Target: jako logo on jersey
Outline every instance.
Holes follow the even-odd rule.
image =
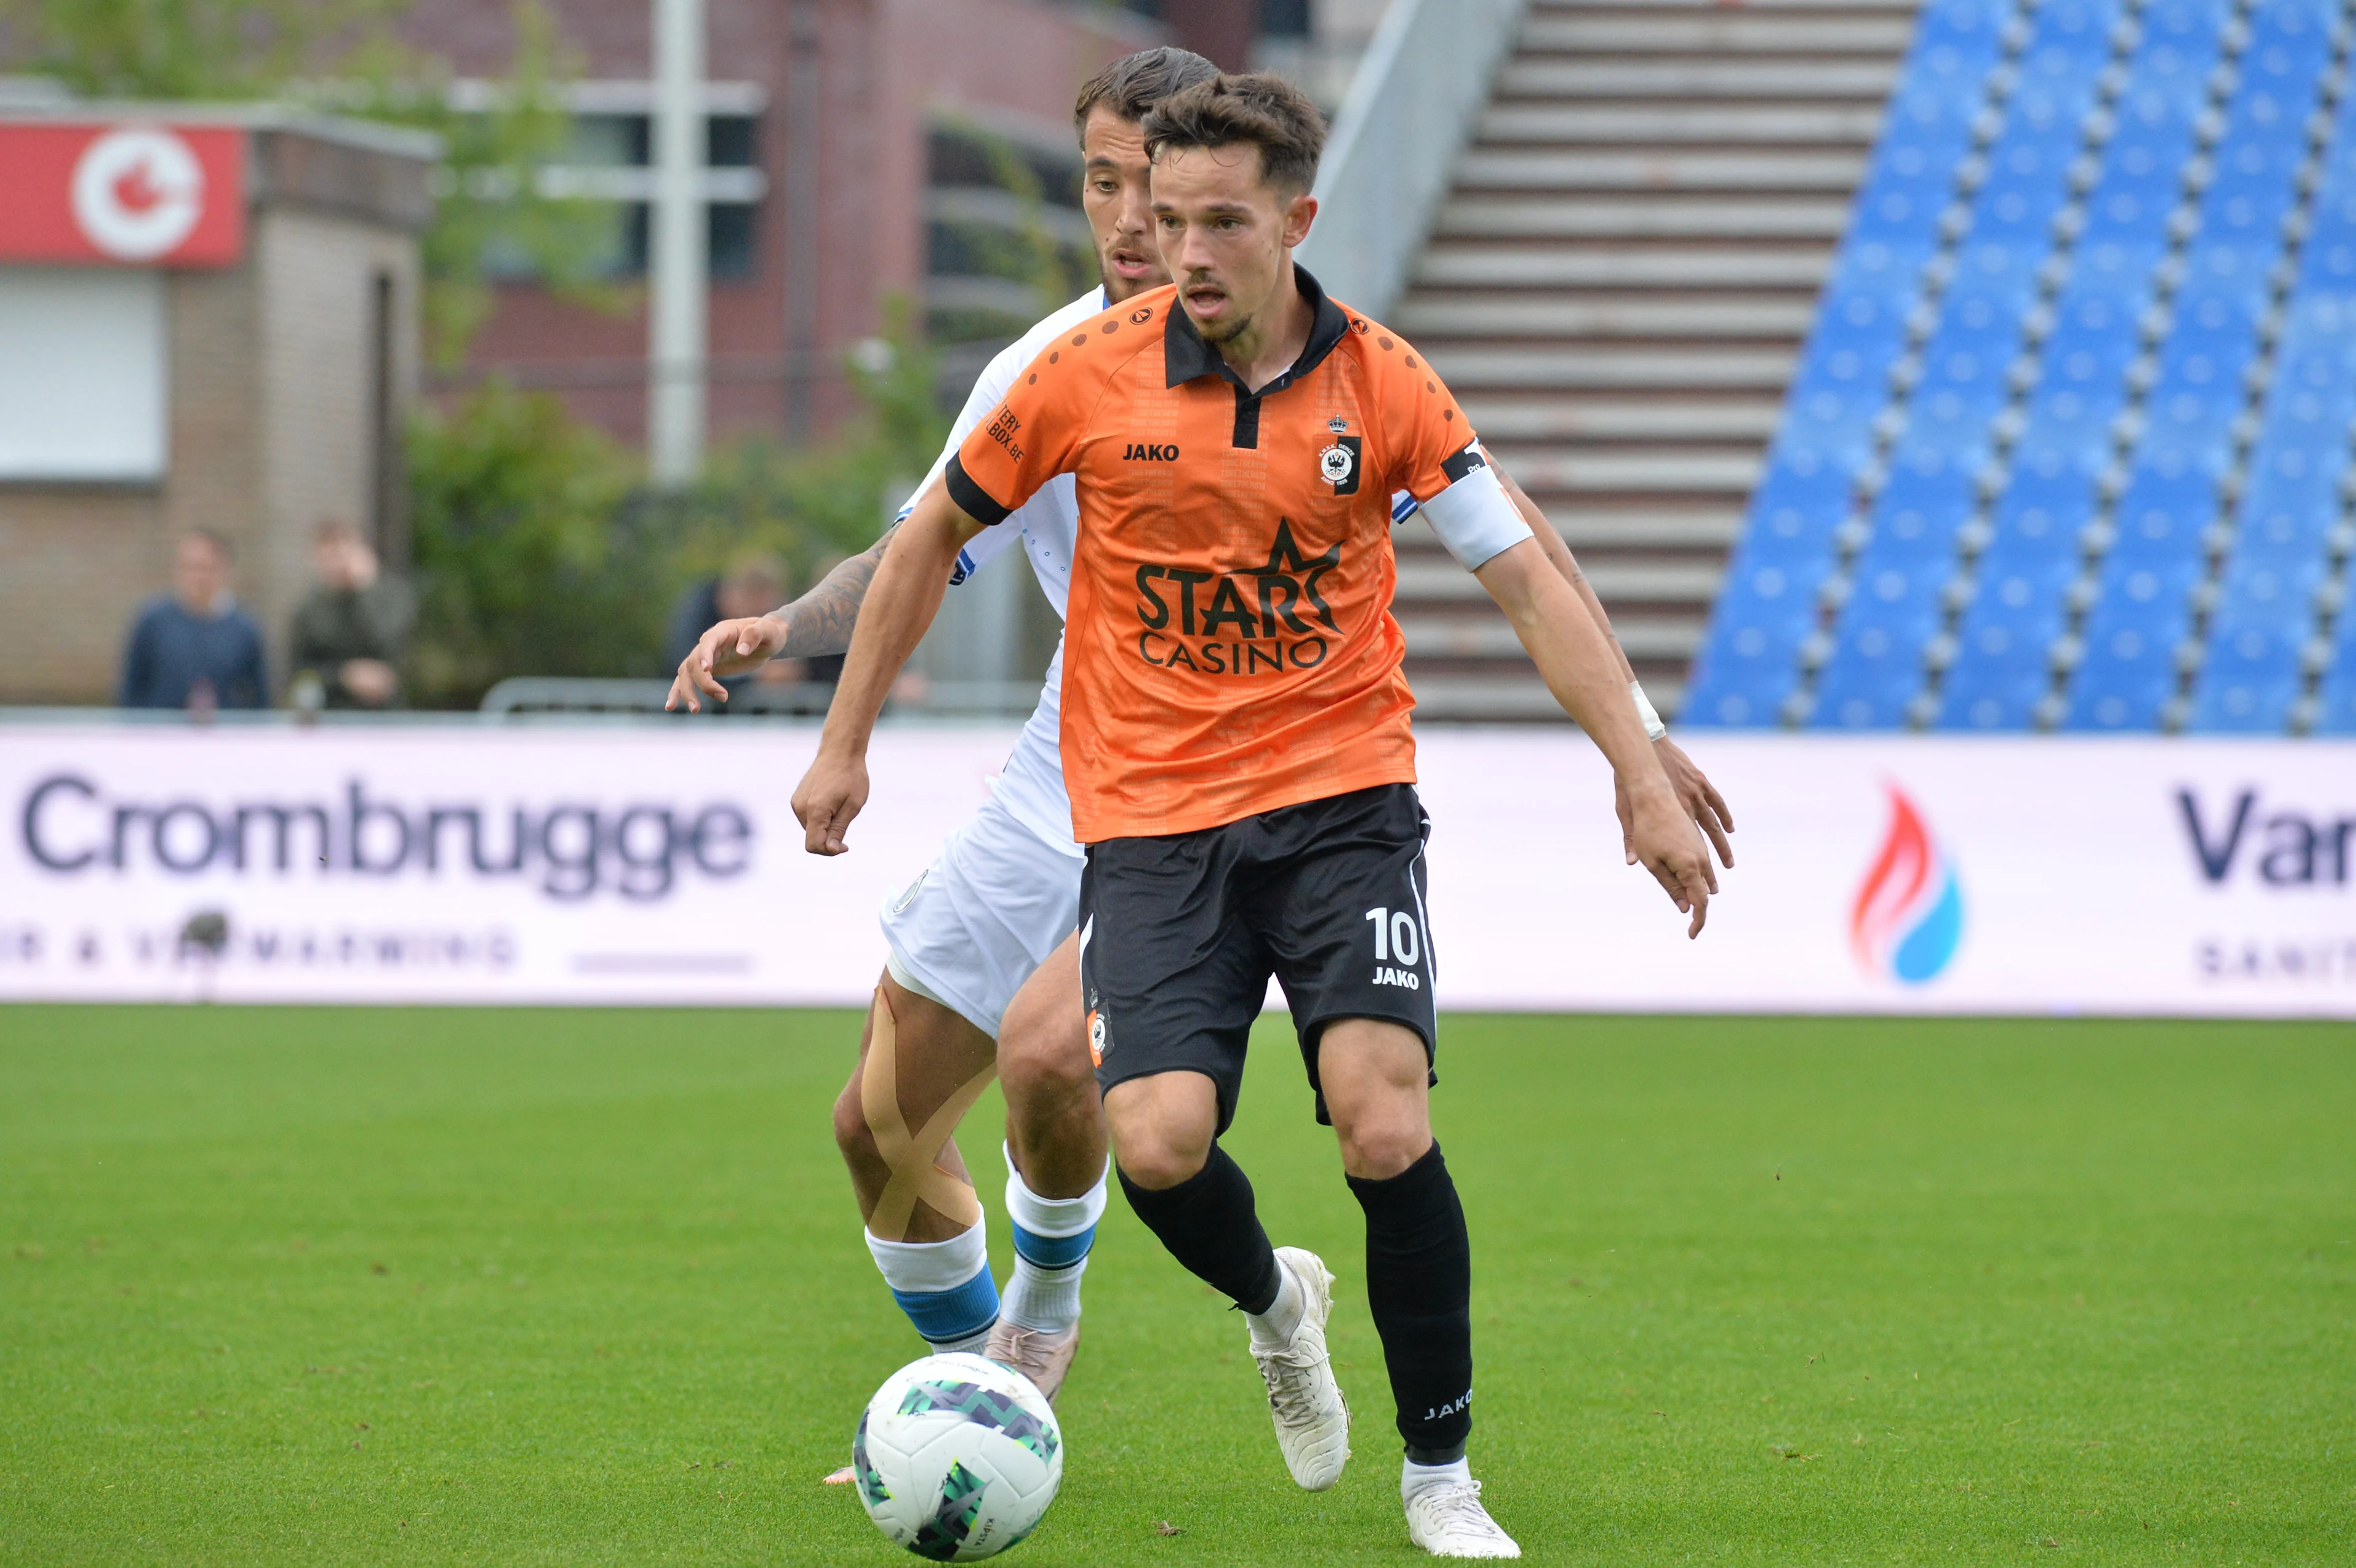
[[[1180,448],[1174,444],[1141,444],[1130,443],[1125,451],[1122,459],[1130,461],[1173,462],[1180,457]]]
[[[1948,967],[1959,946],[1963,926],[1963,903],[1958,879],[1945,854],[1932,838],[1914,803],[1904,792],[1890,784],[1891,818],[1882,844],[1855,901],[1849,923],[1851,945],[1859,964],[1869,974],[1890,977],[1908,985],[1926,984]]]
[[[1312,623],[1338,633],[1338,624],[1320,588],[1322,580],[1340,565],[1339,541],[1316,557],[1304,556],[1287,520],[1280,520],[1265,564],[1226,574],[1150,562],[1137,568],[1138,615],[1143,626],[1137,644],[1141,658],[1161,667],[1238,675],[1312,668],[1324,661],[1329,644]]]

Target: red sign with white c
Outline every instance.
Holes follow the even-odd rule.
[[[90,262],[134,265],[221,266],[241,260],[245,234],[245,131],[231,127],[169,125],[155,123],[0,123],[0,261]]]

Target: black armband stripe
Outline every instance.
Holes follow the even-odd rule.
[[[1470,443],[1441,464],[1443,473],[1451,484],[1461,481],[1474,470],[1486,465],[1476,443]]]
[[[994,526],[1006,518],[1014,508],[1000,504],[976,483],[963,468],[960,457],[953,453],[945,472],[944,481],[950,498],[965,513],[985,526]]]

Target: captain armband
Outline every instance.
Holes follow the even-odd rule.
[[[1533,537],[1528,525],[1504,489],[1494,470],[1482,456],[1477,444],[1472,443],[1441,465],[1451,483],[1443,490],[1421,502],[1420,510],[1452,557],[1467,571],[1475,571],[1506,549]]]

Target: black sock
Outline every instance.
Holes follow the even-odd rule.
[[[1367,1219],[1367,1300],[1384,1350],[1408,1459],[1420,1465],[1448,1464],[1462,1456],[1471,1422],[1470,1247],[1463,1211],[1437,1144],[1398,1177],[1382,1179],[1347,1179]]]
[[[1151,1190],[1137,1186],[1123,1170],[1120,1184],[1133,1210],[1177,1261],[1249,1313],[1266,1312],[1277,1297],[1282,1278],[1270,1243],[1257,1217],[1252,1187],[1243,1170],[1214,1142],[1204,1169],[1185,1181],[1167,1189]]]

